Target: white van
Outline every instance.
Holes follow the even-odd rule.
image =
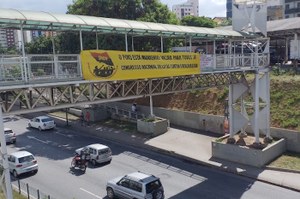
[[[80,151],[84,151],[90,155],[89,160],[94,166],[101,163],[110,163],[112,159],[112,154],[111,150],[108,146],[100,144],[92,144],[75,150],[76,153],[79,154],[82,152]]]

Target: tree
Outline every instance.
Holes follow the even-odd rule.
[[[70,14],[87,15],[91,16],[104,17],[112,18],[125,19],[130,19],[134,20],[141,16],[143,8],[142,7],[142,0],[74,0],[72,4],[68,6],[68,10],[67,13]]]
[[[166,5],[164,5],[158,0],[84,0],[74,0],[72,5],[68,5],[68,14],[87,15],[102,17],[124,19],[145,21],[158,23],[179,24],[179,20],[176,18],[175,14],[169,11]],[[125,50],[125,40],[124,35],[115,35],[108,34],[104,35],[99,35],[98,40],[100,49]],[[60,40],[61,52],[76,53],[80,52],[79,45],[79,37],[78,33],[62,33],[60,36]],[[135,50],[147,50],[160,49],[160,38],[156,37],[152,37],[148,38],[135,38],[134,40],[138,45],[135,46]],[[83,43],[84,49],[95,49],[96,45],[95,36],[86,37],[88,33],[83,33]],[[170,42],[166,41],[165,48],[166,49],[170,46]]]
[[[212,28],[216,27],[217,24],[212,19],[202,16],[203,17],[190,16],[186,16],[181,20],[181,24],[184,25],[188,26],[205,27]]]
[[[43,36],[38,37],[33,40],[32,42],[28,43],[25,44],[25,48],[27,53],[32,54],[52,54],[53,52],[53,46],[51,37],[47,37],[43,35]],[[57,39],[59,38],[55,37],[54,40],[55,40],[54,42],[56,46],[56,48],[58,48]]]
[[[219,25],[220,26],[228,26],[232,25],[232,19],[228,18],[228,19],[222,21]]]
[[[4,54],[5,53],[5,49],[3,48],[1,44],[0,45],[0,54]]]

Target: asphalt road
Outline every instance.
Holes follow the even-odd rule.
[[[85,135],[79,132],[73,132],[62,127],[58,127],[54,130],[40,132],[37,130],[27,128],[27,119],[17,117],[13,119],[5,120],[5,127],[11,127],[17,134],[17,144],[8,146],[8,153],[19,150],[26,150],[32,153],[38,158],[39,170],[36,175],[29,174],[20,177],[22,183],[27,183],[32,187],[56,199],[97,199],[106,198],[106,193],[105,186],[107,181],[115,177],[136,171],[142,171],[160,177],[165,190],[165,194],[166,198],[179,199],[197,199],[202,198],[213,199],[221,199],[225,198],[232,199],[238,198],[251,199],[255,198],[272,199],[300,199],[300,193],[279,187],[232,174],[212,169],[154,152],[117,143]],[[92,143],[101,143],[111,147],[113,154],[113,161],[109,164],[94,167],[90,165],[85,174],[76,170],[70,170],[70,165],[75,149]],[[35,196],[35,190],[30,189],[31,195]],[[17,186],[17,181],[13,178],[13,184]]]

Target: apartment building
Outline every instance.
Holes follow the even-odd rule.
[[[285,18],[287,18],[300,17],[300,0],[285,0],[284,9],[285,7],[284,14]]]
[[[186,16],[192,15],[193,16],[199,16],[199,0],[187,0],[187,2],[181,4],[173,5],[172,10],[175,14],[176,14],[177,18],[181,19]]]

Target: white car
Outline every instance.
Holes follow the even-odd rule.
[[[40,117],[36,117],[30,120],[28,124],[29,127],[36,128],[40,130],[40,131],[50,129],[52,129],[56,127],[56,125],[53,119],[49,117],[45,116],[38,116]]]
[[[79,154],[83,151],[88,154],[89,154],[89,161],[95,166],[99,163],[111,162],[112,158],[112,154],[111,150],[108,146],[100,144],[92,144],[75,150],[76,153]]]
[[[17,151],[19,152],[10,153],[12,154],[8,155],[8,159],[9,169],[13,176],[17,178],[19,175],[24,173],[31,172],[37,173],[38,171],[38,166],[36,158],[29,152],[27,151]]]

